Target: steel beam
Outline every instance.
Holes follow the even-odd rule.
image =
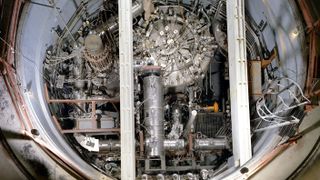
[[[227,22],[228,44],[228,52],[230,87],[231,108],[232,128],[233,151],[235,166],[242,165],[250,159],[252,155],[251,150],[250,122],[249,109],[248,83],[248,79],[246,51],[245,18],[245,7],[244,0],[227,0]]]
[[[135,155],[134,122],[134,101],[133,70],[133,42],[132,19],[132,0],[118,0],[119,22],[119,39],[120,73],[120,111],[121,153],[121,179],[126,180],[135,179]]]

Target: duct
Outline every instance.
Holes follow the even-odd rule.
[[[161,72],[157,69],[150,68],[144,72],[147,76],[143,78],[144,100],[144,115],[145,125],[147,130],[146,135],[146,139],[145,143],[147,147],[147,152],[149,157],[159,157],[164,155],[163,141],[164,137],[164,131],[163,122],[164,118],[163,101],[163,89],[161,81],[160,73]]]

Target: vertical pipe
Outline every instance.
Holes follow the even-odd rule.
[[[245,22],[245,7],[244,0],[227,0],[227,23],[228,45],[229,76],[230,80],[230,89],[231,109],[232,129],[233,151],[235,166],[242,165],[250,159],[252,155],[251,152],[250,120],[249,111],[248,80],[247,66],[246,47]]]
[[[195,128],[193,127],[194,125],[194,121],[196,120],[197,112],[196,110],[192,110],[190,114],[190,116],[186,126],[184,132],[183,136],[186,137],[188,137],[189,133],[192,133],[192,128]]]
[[[146,129],[147,129],[146,134],[146,140],[147,154],[149,158],[162,157],[164,154],[164,124],[163,95],[163,89],[160,74],[161,73],[156,71],[154,72],[148,71],[147,73],[148,75],[143,79],[144,99],[145,103],[144,104],[144,118]]]
[[[135,179],[136,170],[135,165],[135,143],[134,124],[135,126],[134,117],[134,101],[133,70],[133,46],[132,15],[132,0],[118,0],[119,22],[119,46],[120,68],[120,115],[121,137],[121,179],[128,180]]]

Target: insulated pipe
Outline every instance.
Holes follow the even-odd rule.
[[[186,147],[186,143],[184,139],[167,139],[163,141],[164,145],[163,145],[165,150],[168,151],[178,151],[182,150]],[[99,152],[105,152],[120,151],[121,145],[119,140],[101,140],[103,141],[99,141]],[[135,145],[138,147],[138,144]]]
[[[164,149],[167,151],[179,151],[185,149],[186,145],[186,143],[184,139],[167,139],[165,140],[164,141]]]
[[[214,150],[229,149],[229,145],[226,137],[218,137],[214,138],[194,139],[194,145],[193,146],[194,150],[198,150],[202,151],[207,150]],[[185,140],[183,139],[166,139],[164,140],[163,141],[163,149],[166,151],[180,151],[185,149],[187,144]],[[121,147],[120,142],[119,140],[103,140],[99,142],[99,151],[105,152],[118,151],[119,151]],[[138,144],[135,145],[138,146]]]
[[[100,153],[101,151],[105,152],[116,151],[120,151],[120,149],[121,145],[119,140],[102,140],[104,141],[100,141],[99,144],[99,149]]]
[[[164,145],[163,145],[165,150],[168,151],[177,151],[182,150],[186,147],[186,143],[184,139],[166,139],[163,141]],[[119,151],[121,147],[120,142],[119,140],[101,140],[103,141],[99,141],[99,152],[106,152]],[[135,145],[138,146],[138,144]]]
[[[154,158],[155,157],[162,157],[164,154],[164,126],[163,122],[164,120],[163,97],[163,88],[160,75],[160,68],[155,67],[151,66],[146,67],[144,72],[145,76],[143,79],[144,99],[144,118],[146,129],[146,138],[145,143],[148,157]]]
[[[195,139],[194,142],[194,150],[214,150],[229,149],[229,145],[226,137],[216,137],[218,138],[213,138]]]

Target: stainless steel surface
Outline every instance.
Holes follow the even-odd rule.
[[[206,13],[200,7],[197,14],[182,6],[168,5],[157,6],[157,12],[147,21],[142,21],[138,23],[138,27],[134,29],[134,37],[135,59],[142,61],[143,65],[152,64],[158,66],[160,66],[163,71],[163,78],[162,80],[165,87],[173,87],[180,86],[184,87],[195,83],[199,80],[203,79],[211,57],[214,53],[216,47],[214,44],[214,37],[209,33],[210,20]]]
[[[120,151],[121,146],[120,141],[110,140],[103,140],[105,141],[100,141],[99,144],[99,151],[103,151],[101,152],[105,151],[109,152],[114,151]]]
[[[164,125],[163,127],[164,121],[163,96],[164,95],[161,77],[158,75],[151,74],[143,78],[143,88],[144,94],[143,92],[144,104],[144,118],[146,129],[146,137],[145,141],[147,153],[149,157],[159,157],[164,156]]]
[[[168,151],[180,151],[185,149],[186,145],[186,143],[184,139],[177,139],[173,140],[165,139],[164,142],[164,149]]]
[[[128,13],[131,6],[124,9],[115,1],[92,0],[88,1],[75,1],[59,0],[43,4],[39,1],[25,2],[24,11],[16,7],[10,23],[5,55],[0,57],[0,68],[14,103],[9,105],[13,110],[7,113],[9,109],[0,109],[0,113],[5,112],[1,119],[1,129],[6,129],[4,135],[13,152],[31,176],[49,178],[80,178],[97,179],[120,178],[120,175],[140,178],[185,179],[246,179],[255,174],[274,157],[290,146],[284,142],[296,132],[293,126],[271,126],[274,119],[262,124],[266,131],[257,133],[255,125],[252,130],[253,158],[242,167],[232,167],[231,160],[230,110],[229,87],[225,85],[228,80],[227,42],[225,1],[219,0],[179,1],[149,0],[132,2],[132,26],[117,15]],[[266,65],[261,64],[261,76],[257,76],[262,91],[266,90],[269,82],[278,78],[289,77],[303,89],[306,75],[306,62],[304,58],[304,27],[301,23],[294,1],[253,0],[246,2],[246,25],[248,61],[253,60],[258,63],[270,58],[270,52],[275,55],[273,61]],[[122,89],[128,91],[120,97],[127,99],[126,103],[119,104],[119,66],[130,68],[132,66],[126,62],[119,64],[119,56],[128,56],[121,47],[119,54],[119,36],[125,43],[134,45],[134,62],[135,72],[122,71],[122,77],[134,77],[133,89],[127,90],[128,79],[121,79]],[[147,65],[161,65],[162,75],[145,74],[140,70]],[[135,34],[132,39],[122,37],[132,37],[119,30],[118,20],[133,30]],[[87,150],[80,147],[82,142],[76,142],[73,136],[79,132],[85,137]],[[282,99],[265,98],[274,112],[281,108],[276,106]],[[295,108],[292,114],[284,112],[283,117],[303,118]],[[122,159],[130,159],[130,165],[122,163],[122,174],[120,166],[120,149],[122,153]],[[150,76],[158,77],[155,83],[151,83],[151,79],[145,83],[143,79]],[[119,110],[127,112],[120,116],[125,120],[120,127]],[[145,119],[145,108],[155,111]],[[253,112],[251,117],[254,125],[260,124]],[[94,35],[91,45],[85,42],[90,35]],[[6,132],[19,130],[18,137]],[[6,101],[0,101],[0,107],[7,107]],[[289,102],[296,98],[290,96],[283,102]],[[205,114],[205,121],[199,120],[200,114]],[[315,28],[308,23],[308,32]],[[214,112],[209,113],[205,109],[211,110],[217,104]],[[120,137],[125,146],[120,147],[119,141]],[[145,92],[144,86],[155,93]],[[136,147],[146,146],[147,151]],[[196,119],[191,112],[198,112]],[[280,171],[279,176],[284,175],[286,171]],[[141,150],[141,152],[135,152],[134,148]],[[19,22],[18,31],[15,23]],[[16,111],[14,118],[10,115]],[[150,131],[156,138],[152,139]],[[13,4],[18,4],[23,1],[17,1]],[[226,138],[219,138],[223,134]],[[132,148],[124,148],[128,145]]]

